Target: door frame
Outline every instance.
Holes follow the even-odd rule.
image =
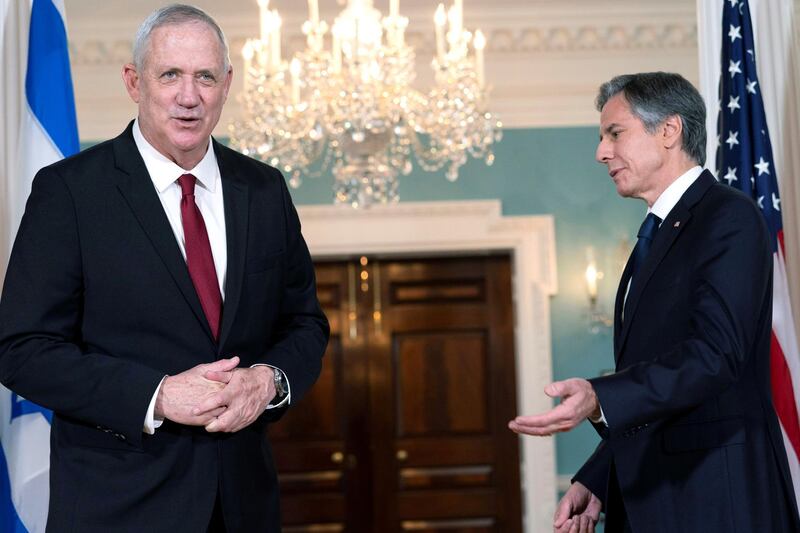
[[[357,255],[428,256],[504,251],[510,252],[512,257],[515,353],[516,357],[517,409],[520,414],[536,414],[550,409],[553,403],[542,391],[552,378],[550,316],[550,298],[557,293],[557,277],[554,220],[553,215],[503,216],[500,200],[409,202],[355,209],[348,206],[312,205],[297,206],[304,235],[314,259],[332,259]],[[556,501],[557,482],[554,439],[520,437],[521,470],[524,532],[531,533],[551,530]]]

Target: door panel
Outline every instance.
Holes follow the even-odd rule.
[[[359,476],[355,454],[349,448],[348,436],[362,430],[352,425],[359,419],[353,415],[365,401],[357,396],[364,385],[351,383],[352,375],[348,369],[362,365],[360,346],[348,333],[348,270],[344,264],[324,264],[316,266],[318,295],[331,326],[331,337],[324,357],[321,375],[306,397],[290,408],[282,420],[269,428],[269,434],[279,474],[284,531],[298,533],[308,531],[318,532],[355,531],[369,516],[360,516],[355,510],[368,507],[368,492],[361,484],[365,474]],[[356,381],[364,381],[356,375]]]
[[[520,501],[517,440],[505,425],[515,412],[514,361],[511,315],[510,263],[507,257],[483,257],[479,258],[391,261],[380,265],[384,306],[382,330],[371,340],[371,374],[376,382],[389,381],[378,374],[388,372],[392,388],[371,390],[374,411],[373,426],[382,428],[376,433],[392,437],[376,440],[376,455],[384,458],[384,471],[373,473],[385,500],[382,514],[377,516],[372,531],[486,531],[512,533],[521,530],[520,504],[502,505],[501,500]],[[497,385],[510,381],[506,391]],[[497,316],[509,324],[498,323]]]
[[[311,393],[270,430],[281,484],[285,531],[306,531],[466,533],[516,533],[522,530],[517,438],[505,425],[516,413],[510,258],[485,256],[476,258],[400,260],[366,260],[318,264],[318,293],[333,330],[321,377]]]
[[[393,357],[393,373],[395,377],[395,401],[398,438],[417,436],[433,438],[460,433],[484,433],[488,430],[487,407],[488,392],[486,381],[486,332],[451,332],[441,333],[400,334],[394,336]]]

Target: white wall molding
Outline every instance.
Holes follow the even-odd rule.
[[[414,256],[447,253],[484,253],[488,251],[509,251],[512,256],[518,413],[531,414],[546,411],[552,403],[541,391],[551,380],[550,298],[557,290],[554,220],[550,215],[503,217],[499,200],[461,202],[412,202],[357,210],[344,206],[302,206],[298,208],[303,227],[303,232],[314,258],[353,256],[361,254],[374,255]],[[526,533],[551,531],[557,483],[554,440],[527,437],[520,440],[525,529]]]
[[[587,51],[692,48],[697,46],[696,24],[691,21],[680,23],[642,23],[633,25],[599,24],[595,21],[587,21],[589,24],[573,25],[549,25],[492,27],[487,33],[487,54],[514,54],[536,52],[568,52]],[[132,40],[115,37],[108,39],[71,37],[69,42],[70,56],[73,67],[81,67],[85,65],[120,65],[130,60],[132,45]],[[430,32],[411,29],[405,36],[421,56],[432,56],[435,49],[435,41]],[[290,53],[300,50],[306,41],[298,28],[293,28],[283,37],[287,41],[284,53]],[[233,57],[247,39],[253,35],[242,34],[228,36]]]

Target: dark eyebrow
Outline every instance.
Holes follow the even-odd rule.
[[[621,127],[621,125],[617,123],[612,123],[602,129],[599,135],[599,139],[602,140],[603,134],[609,134],[613,131],[612,130],[616,128]]]

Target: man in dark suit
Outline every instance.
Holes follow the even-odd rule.
[[[699,94],[691,84],[676,74],[650,73],[616,77],[602,86],[596,103],[602,119],[596,159],[606,166],[620,196],[644,199],[649,211],[619,285],[615,311],[615,374],[588,380],[570,379],[550,384],[544,392],[563,401],[548,413],[514,419],[509,426],[519,433],[542,436],[569,430],[589,417],[603,438],[593,455],[578,472],[556,510],[555,531],[593,531],[602,507],[606,510],[606,532],[666,533],[715,532],[797,532],[800,526],[779,424],[771,401],[769,367],[772,301],[772,255],[764,222],[757,206],[741,192],[720,183],[700,166],[705,162],[705,107]]]
[[[53,410],[48,532],[280,532],[277,479],[264,427],[305,394],[318,376],[329,330],[317,300],[313,268],[285,182],[278,171],[223,147],[211,138],[233,79],[224,36],[215,22],[200,9],[175,4],[154,12],[140,27],[134,46],[134,61],[122,69],[126,88],[138,107],[138,117],[119,137],[41,170],[36,177],[11,257],[0,303],[0,380],[19,395]]]

